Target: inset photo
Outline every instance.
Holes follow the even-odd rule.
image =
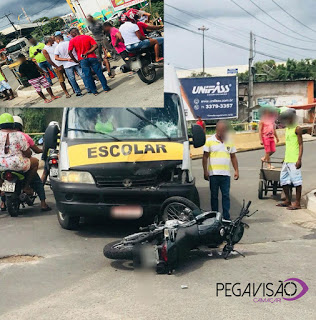
[[[105,0],[58,1],[51,4],[37,0],[33,2],[24,1],[20,6],[13,6],[14,1],[10,0],[0,6],[0,102],[2,107],[106,107],[113,106],[132,107],[163,106],[163,100],[164,33],[163,16],[163,0],[127,0],[123,1]]]

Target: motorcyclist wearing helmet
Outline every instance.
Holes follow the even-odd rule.
[[[131,9],[124,14],[120,18],[121,22],[125,22],[120,26],[119,30],[124,40],[125,45],[127,51],[135,51],[153,46],[155,54],[155,61],[158,62],[163,61],[163,57],[159,57],[159,50],[160,48],[158,40],[156,39],[149,38],[141,34],[140,28],[137,24],[139,17],[136,11]]]
[[[37,171],[39,162],[37,158],[31,158],[32,153],[30,149],[26,139],[23,134],[15,129],[13,116],[8,113],[3,113],[0,117],[0,171],[12,170],[17,171],[27,172],[24,188],[24,192],[32,195],[33,191],[30,186],[30,183],[34,177]],[[2,180],[0,183],[2,184]]]
[[[42,183],[45,184],[47,180],[49,173],[49,165],[48,161],[49,159],[48,157],[51,151],[53,151],[53,149],[47,148],[45,146],[45,140],[44,142],[42,158],[45,164],[44,165],[44,169],[41,178]],[[51,121],[46,129],[45,134],[44,136],[48,134],[53,133],[54,136],[57,136],[59,134],[60,130],[59,123],[55,121]]]
[[[22,132],[22,133],[26,139],[31,150],[36,153],[39,154],[43,152],[43,150],[37,146],[36,146],[34,141],[28,134],[24,133],[23,128],[24,126],[22,118],[18,116],[13,116],[15,127],[16,130]]]
[[[43,183],[42,182],[37,172],[36,173],[34,177],[30,183],[31,188],[35,190],[38,195],[41,202],[41,211],[48,211],[52,210],[48,205],[46,202],[46,196]],[[26,139],[29,146],[35,153],[42,153],[42,150],[38,147],[35,144],[33,140],[30,136],[23,132],[23,120],[18,116],[13,116],[14,122],[14,126],[17,131],[22,133]],[[6,200],[4,195],[2,195],[1,198],[2,201],[1,206],[1,211],[5,210],[6,206],[5,202]]]

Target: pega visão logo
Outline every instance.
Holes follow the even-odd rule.
[[[283,281],[279,280],[278,283],[266,282],[268,283],[247,283],[245,286],[238,282],[236,283],[216,283],[216,297],[247,297],[252,298],[252,301],[258,303],[265,302],[272,303],[281,302],[282,300],[291,301],[297,300],[304,296],[307,292],[309,288],[306,283],[302,280],[297,278],[290,278]]]
[[[219,93],[217,94],[228,93],[230,90],[231,84],[227,85],[221,85],[220,81],[215,84],[217,85],[213,85],[209,86],[210,85],[202,86],[194,86],[192,89],[192,94],[214,94]]]

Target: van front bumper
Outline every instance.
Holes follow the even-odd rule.
[[[159,213],[162,203],[168,198],[172,196],[181,196],[189,199],[199,206],[199,198],[197,190],[195,186],[195,182],[182,184],[172,183],[168,183],[162,184],[157,187],[125,188],[100,188],[94,185],[86,184],[64,183],[57,179],[52,178],[51,183],[58,210],[64,214],[71,216],[102,216],[111,217],[111,210],[113,206],[136,205],[140,205],[143,209],[143,217],[153,217]]]

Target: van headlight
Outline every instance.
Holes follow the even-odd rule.
[[[71,183],[78,183],[91,184],[95,184],[95,182],[92,176],[89,172],[71,171],[61,171],[60,179],[62,182]]]

